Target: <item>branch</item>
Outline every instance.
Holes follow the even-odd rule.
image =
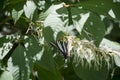
[[[6,54],[2,60],[2,63],[6,65],[8,61],[8,60],[11,56],[14,51],[19,44],[20,43],[15,42],[13,45],[13,46],[10,51]]]

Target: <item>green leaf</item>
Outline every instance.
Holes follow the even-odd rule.
[[[72,65],[73,64],[72,61],[68,61],[66,65],[64,62],[65,66],[66,66],[68,67],[63,67],[61,70],[61,72],[64,78],[64,80],[80,80],[82,79],[78,77],[78,74],[77,76]]]
[[[40,46],[39,45],[38,41],[34,38],[36,37],[30,36],[25,36],[24,39],[25,37],[24,45],[26,47],[23,47],[23,45],[19,44],[19,45],[15,50],[12,55],[12,62],[9,61],[9,69],[12,74],[14,78],[14,80],[29,80],[30,74],[32,72],[33,68],[33,62],[36,60],[42,59],[39,57],[42,56],[42,49],[44,49]],[[13,66],[10,66],[11,65]]]
[[[54,41],[55,38],[53,34],[54,34],[53,30],[49,27],[45,27],[43,30],[43,35],[46,41],[49,42]]]
[[[16,0],[18,1],[14,0],[10,0],[5,3],[8,4],[4,7],[9,11],[11,12],[14,8],[16,11],[18,11],[22,10],[24,5],[26,1],[24,0]]]
[[[55,47],[54,49],[54,55],[55,55],[54,59],[56,66],[57,70],[58,69],[64,68],[65,64],[64,62],[65,62],[63,57],[64,56],[60,54],[62,53],[58,52],[58,51]]]
[[[47,47],[44,47],[44,51],[42,56],[40,60],[41,61],[38,61],[41,66],[42,67],[46,69],[47,70],[51,71],[52,72],[53,71],[54,73],[55,67],[54,61],[52,55],[52,53],[53,55],[52,50],[51,51],[49,46],[45,46]],[[49,53],[48,54],[48,52],[49,52]],[[48,68],[48,66],[49,66],[49,67]]]
[[[71,7],[68,9],[64,7],[63,7],[59,9],[58,8],[57,13],[61,16],[59,17],[63,23],[64,29],[63,27],[62,31],[67,33],[71,35],[72,33],[72,35],[77,34],[75,31],[76,29],[80,34],[83,28],[85,23],[89,16],[89,13],[84,10],[82,10],[76,7]]]
[[[90,16],[87,20],[83,28],[81,33],[81,37],[82,39],[86,39],[94,42],[96,46],[100,46],[99,45],[103,38],[105,34],[105,26],[103,22],[101,21],[100,17],[99,17],[96,15],[92,13],[90,13]]]
[[[5,35],[4,37],[1,37],[0,40],[0,47],[2,47],[4,43],[6,43],[10,41],[10,39],[7,39]]]
[[[12,60],[13,64],[12,68],[13,67],[11,71],[14,78],[14,80],[28,80],[29,75],[30,73],[28,71],[28,67],[29,69],[27,62],[26,64],[25,55],[25,48],[23,46],[19,44],[17,48],[15,50],[12,55]]]
[[[94,42],[96,46],[99,46],[100,43],[105,34],[105,28],[104,24],[99,16],[91,12],[89,12],[85,10],[75,7],[71,7],[72,15],[73,25],[68,25],[68,26],[66,25],[68,22],[67,18],[68,19],[67,13],[65,8],[64,7],[56,11],[62,16],[60,17],[64,24],[63,24],[65,27],[66,28],[61,30],[65,30],[63,31],[68,32],[70,35],[72,31],[77,37],[80,37],[80,39],[86,39]],[[74,31],[76,28],[77,32]]]
[[[34,13],[36,9],[36,6],[34,2],[29,0],[29,1],[26,2],[26,5],[24,5],[24,9],[25,15],[26,17],[32,20],[33,18]]]
[[[84,0],[80,2],[80,4],[83,8],[83,9],[94,12],[95,13],[100,15],[104,15],[109,17],[110,15],[112,17],[109,13],[110,10],[113,10],[114,16],[115,14],[115,18],[120,20],[120,13],[119,15],[120,11],[119,9],[120,7],[120,3],[119,2],[115,2],[112,0],[98,0],[100,1],[92,0],[85,0],[84,2]],[[114,17],[113,17],[113,18],[114,18]]]
[[[36,37],[32,36],[28,36],[25,40],[25,44],[27,51],[26,49],[27,53],[26,55],[28,55],[25,57],[30,57],[28,58],[33,57],[42,50],[41,45],[40,47],[39,42]]]
[[[35,64],[35,69],[38,73],[38,76],[39,80],[41,79],[44,80],[62,80],[62,76],[61,76],[59,71],[56,69],[53,57],[53,53],[50,47],[48,46],[47,46],[43,49],[45,49],[40,61],[37,61]]]
[[[94,69],[94,66],[91,67],[91,68],[88,66],[82,66],[80,63],[79,65],[74,63],[73,66],[75,72],[78,76],[80,78],[83,80],[106,80],[106,79],[108,75],[108,70],[106,65],[104,63],[102,66],[102,68],[101,66],[99,70]],[[86,62],[86,64],[87,64],[87,63]]]
[[[52,80],[50,79],[55,80],[62,80],[62,78],[59,72],[54,72],[54,73],[49,71],[45,69],[39,65],[35,65],[35,67],[38,73],[38,79],[48,80]]]
[[[14,9],[12,11],[12,17],[14,21],[15,24],[19,19],[23,13],[23,10],[18,11]]]
[[[26,57],[28,60],[28,64],[30,69],[33,69],[33,63],[36,59],[37,60],[41,59],[42,54],[43,54],[42,50],[44,49],[42,44],[42,46],[41,47],[39,41],[37,40],[38,39],[33,36],[27,36],[27,37],[24,42],[25,42],[26,52]]]
[[[90,15],[90,13],[88,13],[82,14],[81,12],[80,17],[77,13],[76,15],[78,16],[75,20],[74,18],[74,23],[77,31],[81,34],[83,28],[86,22]],[[76,12],[78,12],[77,10]],[[77,19],[78,19],[78,20],[77,21]]]

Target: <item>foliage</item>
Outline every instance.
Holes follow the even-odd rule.
[[[120,0],[97,0],[99,1],[93,0],[2,0],[0,3],[0,60],[0,80],[114,80],[118,80],[120,77],[117,75],[120,75],[119,71],[120,63],[120,43],[119,45],[120,38],[119,33],[120,35],[120,9],[119,11],[120,5]]]

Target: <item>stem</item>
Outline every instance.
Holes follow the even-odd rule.
[[[68,14],[69,24],[68,25],[74,24],[73,23],[72,18],[71,7],[67,7]]]

